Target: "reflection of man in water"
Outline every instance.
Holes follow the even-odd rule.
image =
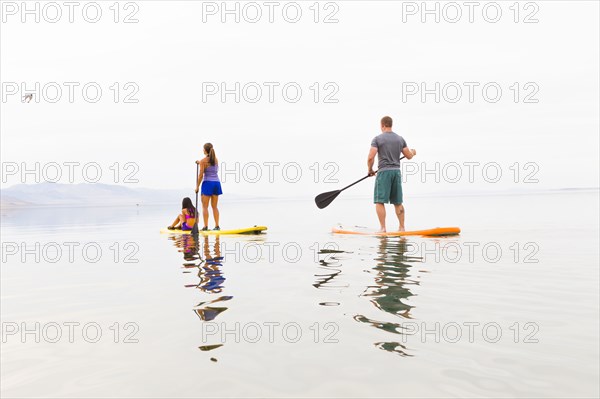
[[[410,291],[407,286],[420,284],[416,281],[411,281],[409,272],[411,259],[407,258],[405,254],[408,250],[408,245],[405,239],[394,240],[383,236],[380,241],[378,253],[377,264],[373,269],[376,273],[375,286],[371,286],[366,290],[371,291],[364,296],[372,297],[371,302],[378,308],[386,312],[405,318],[411,318],[410,313],[412,306],[402,302],[413,295]]]
[[[413,307],[405,302],[413,295],[409,289],[409,285],[419,285],[418,281],[410,279],[410,263],[420,261],[420,258],[413,259],[405,255],[409,248],[406,239],[400,238],[380,237],[380,242],[378,248],[378,255],[375,259],[377,263],[372,270],[375,274],[375,284],[368,287],[362,296],[368,296],[376,308],[386,313],[404,318],[411,318],[410,312]],[[363,315],[358,315],[354,317],[359,322],[367,323],[379,329],[396,334],[403,334],[403,326],[399,323],[382,321],[369,318]],[[377,346],[382,349],[403,355],[407,355],[404,351],[405,347],[398,342],[377,342]]]

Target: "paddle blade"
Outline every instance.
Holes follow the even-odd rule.
[[[328,206],[341,192],[341,190],[334,190],[336,191],[332,191],[320,194],[319,195],[315,197],[315,202],[318,208],[322,209]]]

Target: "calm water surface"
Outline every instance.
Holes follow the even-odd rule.
[[[526,195],[413,198],[406,204],[408,229],[459,225],[464,231],[458,238],[386,238],[332,235],[328,232],[337,222],[346,227],[377,225],[369,200],[340,198],[326,210],[319,210],[309,201],[252,202],[222,203],[222,228],[231,228],[261,224],[269,226],[267,234],[256,236],[169,236],[157,232],[174,218],[178,207],[105,208],[2,210],[1,314],[3,326],[1,367],[2,397],[169,397],[243,396],[536,397],[599,397],[599,236],[598,191]]]

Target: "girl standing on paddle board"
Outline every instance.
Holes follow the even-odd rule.
[[[208,217],[209,219],[208,209],[209,201],[211,206],[216,227],[212,230],[220,230],[219,223],[218,196],[222,194],[221,184],[218,175],[218,161],[216,157],[213,145],[207,142],[203,147],[206,158],[195,162],[200,166],[195,192],[198,193],[202,182],[201,191],[201,198],[204,226],[201,230],[208,231]]]
[[[193,205],[191,200],[189,197],[185,197],[182,202],[182,212],[167,229],[171,230],[180,229],[184,231],[192,230],[193,227],[196,222],[196,209]]]

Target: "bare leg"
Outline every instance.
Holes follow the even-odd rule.
[[[219,227],[219,211],[217,206],[218,204],[218,195],[212,195],[211,198],[211,205],[215,222],[215,227]]]
[[[385,207],[383,203],[376,203],[376,211],[379,221],[380,225],[380,229],[379,232],[386,232],[386,225],[385,221],[386,217],[386,212]]]
[[[169,227],[171,227],[175,228],[178,224],[180,220],[180,216],[182,215],[178,215],[177,217]]]
[[[208,227],[208,217],[209,219],[208,206],[210,196],[201,195],[202,213],[203,215],[204,227]]]
[[[402,204],[395,204],[395,209],[399,222],[399,231],[403,232],[405,229],[404,223],[405,217],[405,212],[404,208]]]

